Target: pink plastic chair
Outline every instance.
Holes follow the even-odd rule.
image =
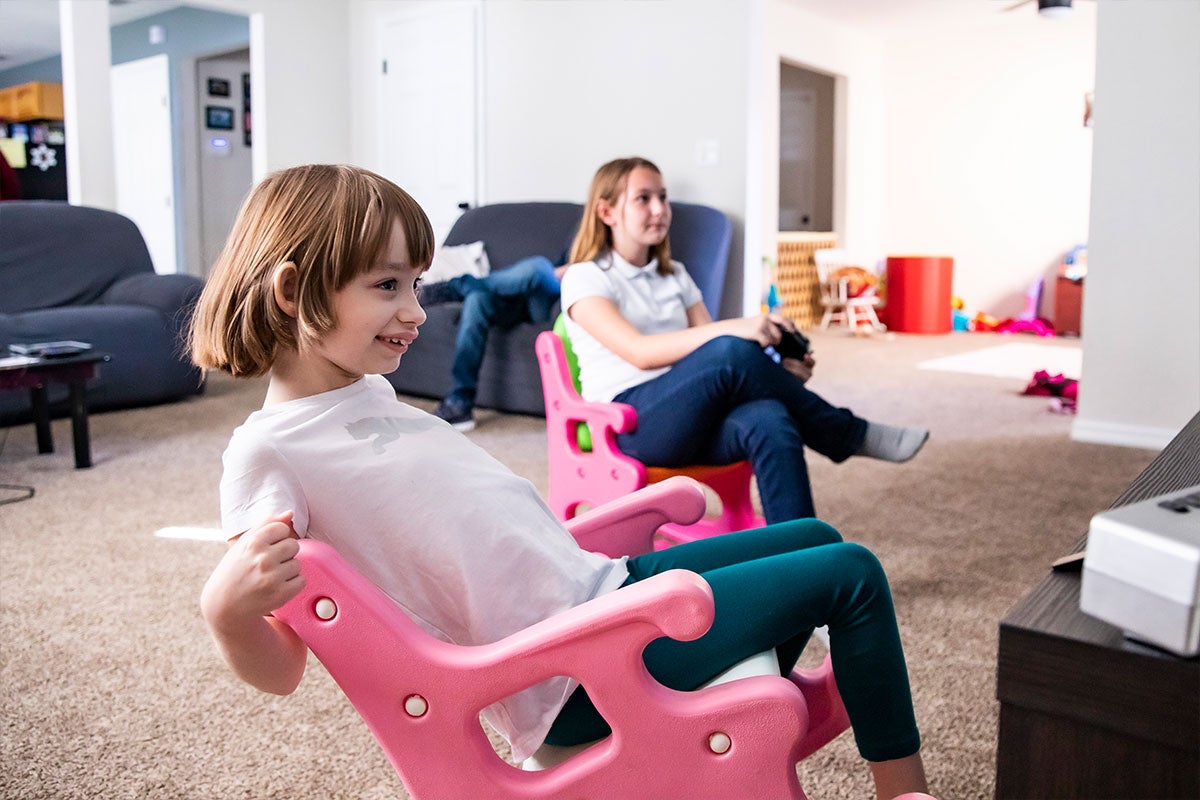
[[[537,337],[536,347],[545,400],[548,446],[549,482],[549,506],[560,519],[571,520],[582,506],[596,507],[647,486],[681,474],[709,486],[721,501],[720,513],[688,525],[669,523],[658,531],[667,543],[680,543],[739,530],[764,526],[765,520],[755,512],[751,496],[752,468],[747,460],[724,466],[699,465],[678,468],[650,467],[618,450],[615,435],[635,429],[637,412],[627,404],[587,402],[579,396],[569,351],[565,350],[561,323],[557,332],[543,332]]]
[[[364,718],[415,800],[486,797],[501,800],[572,797],[738,798],[804,798],[794,764],[831,740],[849,725],[827,661],[817,670],[794,672],[789,679],[765,676],[746,678],[691,692],[675,692],[654,681],[640,657],[647,642],[664,635],[687,641],[701,636],[712,622],[712,594],[706,583],[696,574],[676,569],[608,594],[484,647],[460,647],[431,638],[326,544],[303,539],[300,558],[307,587],[276,613],[304,639]],[[579,679],[614,731],[612,735],[546,770],[525,772],[499,759],[478,719],[480,709],[536,683],[559,674]],[[638,540],[647,544],[661,519],[685,524],[703,511],[702,489],[682,477],[580,516],[575,523],[586,539],[612,525],[639,528]]]

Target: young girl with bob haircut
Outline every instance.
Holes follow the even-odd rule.
[[[811,355],[775,361],[763,351],[796,327],[790,319],[775,313],[714,322],[684,265],[671,259],[668,233],[672,213],[660,170],[644,157],[613,159],[595,174],[562,285],[562,308],[579,367],[583,398],[593,401],[627,403],[637,411],[637,428],[616,438],[621,451],[643,462],[668,467],[696,464],[726,464],[749,459],[755,474],[767,523],[816,516],[804,455],[806,445],[837,463],[857,454],[898,462],[912,458],[928,438],[928,430],[871,423],[832,405],[805,387],[815,363]]]
[[[274,173],[253,189],[204,290],[193,320],[192,351],[195,364],[244,376],[269,375],[265,404],[236,429],[223,458],[222,525],[232,542],[201,592],[201,611],[219,650],[237,676],[263,691],[287,695],[298,686],[306,663],[306,647],[293,631],[270,615],[303,587],[296,536],[326,540],[432,635],[463,646],[493,642],[554,614],[668,568],[683,567],[703,574],[715,593],[716,619],[711,631],[695,642],[654,641],[643,656],[652,673],[668,686],[692,690],[752,654],[775,647],[783,674],[788,674],[815,626],[829,625],[834,670],[861,750],[871,764],[880,798],[925,788],[904,658],[886,578],[874,556],[816,520],[801,520],[631,558],[614,559],[582,550],[525,479],[521,479],[441,419],[399,402],[383,374],[397,368],[426,318],[416,295],[433,248],[431,227],[422,210],[403,190],[377,175],[349,166],[305,166]],[[574,744],[605,736],[607,726],[577,684],[565,676],[541,683],[482,711],[489,723],[507,739],[519,761],[543,743]]]

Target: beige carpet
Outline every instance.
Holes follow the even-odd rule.
[[[199,619],[196,596],[224,545],[152,535],[166,526],[216,527],[220,455],[229,432],[260,402],[264,385],[217,378],[203,397],[168,406],[93,416],[94,469],[73,470],[68,423],[54,423],[58,454],[38,456],[31,427],[0,429],[0,483],[32,485],[37,495],[0,510],[0,798],[397,798],[405,793],[361,721],[316,662],[296,694],[285,699],[262,695],[234,680],[218,660]],[[993,795],[996,733],[995,666],[998,620],[1082,534],[1090,514],[1107,506],[1152,458],[1152,452],[1070,442],[1070,418],[1048,412],[1045,398],[1019,396],[1026,380],[921,370],[919,362],[1005,343],[993,335],[851,337],[829,331],[814,336],[819,362],[813,388],[873,420],[931,426],[933,438],[919,458],[901,467],[857,458],[839,466],[813,455],[811,463],[818,510],[850,539],[872,546],[888,569],[900,617],[933,790],[943,800],[989,799]],[[482,412],[473,438],[545,491],[547,481],[541,419]],[[867,776],[848,733],[801,766],[802,783],[813,799],[870,797]]]

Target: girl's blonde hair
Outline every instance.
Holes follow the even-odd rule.
[[[246,198],[226,243],[207,280],[192,319],[190,345],[192,361],[199,367],[220,369],[241,377],[257,377],[269,371],[279,347],[297,350],[303,344],[311,344],[333,328],[332,295],[358,275],[373,268],[389,240],[394,222],[401,224],[411,264],[428,267],[434,248],[433,231],[426,215],[414,199],[396,184],[366,170],[347,165],[310,165],[281,170],[261,181]],[[290,261],[297,269],[297,315],[294,319],[283,312],[275,301],[273,278],[276,267]]]
[[[579,230],[572,244],[568,261],[572,263],[591,261],[612,250],[612,236],[610,228],[600,219],[598,206],[601,201],[613,206],[617,204],[627,188],[629,173],[638,168],[648,169],[661,176],[661,172],[654,163],[644,158],[635,156],[612,160],[599,168],[593,177]],[[651,256],[657,259],[659,273],[665,275],[672,273],[669,236],[651,250]]]

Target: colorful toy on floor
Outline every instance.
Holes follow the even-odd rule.
[[[973,328],[971,319],[965,308],[965,303],[961,297],[953,296],[951,301],[952,313],[952,331],[969,331]]]
[[[1046,370],[1040,370],[1035,372],[1032,379],[1021,394],[1036,396],[1046,396],[1051,398],[1050,409],[1056,413],[1071,414],[1076,413],[1078,393],[1078,380],[1066,377],[1061,374],[1050,375]]]
[[[995,331],[1002,321],[997,318],[991,316],[983,312],[978,312],[972,320],[972,330],[979,332],[990,332]]]
[[[1038,316],[1037,312],[1039,307],[1044,281],[1044,277],[1038,277],[1031,285],[1026,294],[1026,309],[1016,317],[1003,320],[986,329],[1001,333],[1033,333],[1039,336],[1046,337],[1054,336],[1055,332],[1052,324],[1047,320]]]

